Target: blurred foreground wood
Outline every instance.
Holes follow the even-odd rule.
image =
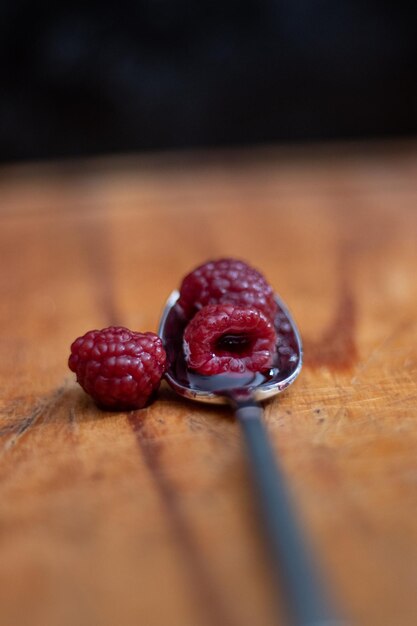
[[[417,623],[417,383],[417,143],[345,146],[110,159],[55,165],[19,166],[0,169],[1,260],[0,343],[2,385],[0,434],[0,624],[9,626],[274,626],[275,607],[282,602],[272,588],[252,502],[239,431],[227,409],[205,408],[179,400],[164,385],[157,401],[147,409],[130,414],[100,412],[79,389],[66,365],[69,343],[89,329],[116,323],[140,330],[155,330],[164,300],[185,272],[206,258],[227,255],[243,257],[262,269],[293,311],[305,341],[306,362],[301,377],[290,390],[266,406],[266,418],[303,523],[335,593],[360,626],[412,626]]]

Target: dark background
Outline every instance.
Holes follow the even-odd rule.
[[[0,161],[93,154],[107,152],[287,141],[408,135],[417,131],[417,31],[412,2],[380,2],[323,0],[241,0],[207,1],[163,0],[109,3],[101,2],[47,2],[0,0]]]

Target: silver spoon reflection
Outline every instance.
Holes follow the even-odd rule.
[[[174,391],[185,398],[206,403],[229,404],[233,407],[244,436],[257,497],[273,564],[280,580],[285,587],[291,626],[340,626],[341,622],[334,619],[327,596],[292,509],[292,503],[287,491],[283,474],[275,458],[263,419],[263,410],[259,403],[280,393],[296,380],[302,366],[302,344],[298,330],[289,312],[279,297],[275,296],[278,308],[275,324],[278,339],[275,361],[271,370],[266,373],[225,374],[212,376],[201,376],[187,369],[182,346],[184,329],[187,323],[181,308],[177,303],[179,294],[175,290],[168,299],[160,322],[159,331],[167,353],[168,365],[165,378]]]

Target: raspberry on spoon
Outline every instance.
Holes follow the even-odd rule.
[[[92,330],[75,340],[71,346],[71,353],[68,363],[70,369],[76,373],[78,382],[100,407],[118,410],[125,410],[142,408],[158,388],[166,365],[166,354],[160,338],[152,332],[136,333],[122,327],[110,327],[100,330]]]
[[[273,290],[261,273],[242,261],[230,258],[210,261],[196,268],[183,279],[180,289],[179,303],[189,319],[204,306],[213,304],[230,303],[240,306],[248,306],[260,310],[268,319],[273,320],[277,310]]]
[[[186,362],[189,368],[203,375],[212,375],[226,373],[261,372],[268,369],[272,366],[277,337],[273,325],[262,312],[257,309],[248,307],[240,307],[234,304],[218,304],[203,307],[194,317],[185,329],[183,345]]]

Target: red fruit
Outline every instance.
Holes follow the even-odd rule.
[[[262,312],[257,309],[248,307],[244,308],[231,304],[219,304],[205,306],[197,313],[185,329],[183,346],[185,357],[188,367],[204,375],[212,375],[230,372],[263,371],[271,368],[275,351],[276,335],[273,325]]]
[[[136,333],[122,327],[111,327],[100,330],[92,330],[75,340],[71,346],[71,353],[68,364],[70,369],[77,374],[77,380],[81,386],[101,407],[122,410],[142,408],[158,388],[165,369],[166,354],[159,337],[153,333]]]
[[[241,261],[229,258],[225,258],[208,262],[198,267],[184,278],[180,290],[179,303],[189,319],[204,306],[221,303],[231,303],[240,306],[247,306],[258,309],[266,315],[269,319],[273,320],[277,310],[272,288],[260,272]]]

